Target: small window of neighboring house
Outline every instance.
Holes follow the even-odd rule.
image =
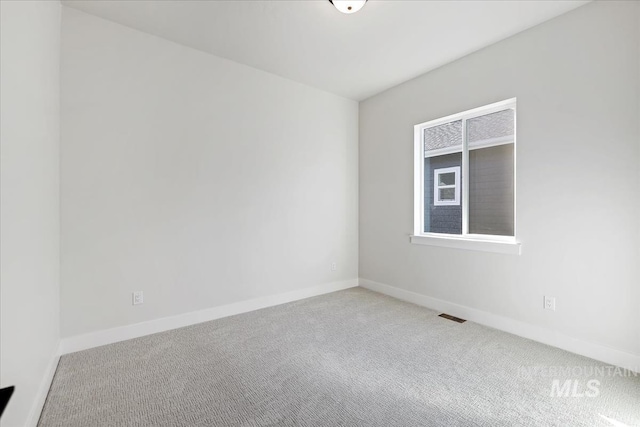
[[[512,99],[420,124],[415,126],[415,216],[412,242],[428,244],[436,240],[440,246],[452,246],[448,243],[440,245],[446,237],[465,240],[488,241],[498,241],[519,245],[515,240],[515,182],[516,100]]]
[[[442,168],[434,170],[434,206],[451,206],[460,205],[460,167],[456,166],[457,167]]]

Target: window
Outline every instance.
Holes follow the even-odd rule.
[[[434,206],[460,205],[460,167],[456,166],[457,167],[442,168],[434,170]]]
[[[515,239],[515,178],[516,100],[512,99],[454,115],[424,123],[415,126],[415,226],[412,242],[519,254],[519,245]]]

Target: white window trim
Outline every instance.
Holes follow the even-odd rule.
[[[517,227],[516,218],[517,204],[516,200],[517,194],[514,192],[514,236],[475,235],[468,233],[468,209],[463,209],[463,235],[455,235],[423,232],[424,228],[424,158],[429,156],[424,153],[423,133],[425,129],[458,120],[463,119],[463,134],[466,133],[466,123],[468,119],[516,107],[516,98],[510,99],[423,123],[414,126],[414,232],[410,239],[411,243],[423,245],[520,255],[521,251],[521,244],[517,239]],[[468,156],[469,150],[497,145],[514,143],[514,187],[516,183],[516,143],[517,136],[516,123],[514,123],[514,138],[499,138],[469,144],[466,150],[457,148],[453,152],[463,151],[463,167],[462,174],[464,181],[463,186],[468,189]],[[468,191],[464,191],[462,195],[462,202],[464,206],[468,206]],[[467,145],[466,138],[463,143]],[[446,153],[436,153],[440,155]]]
[[[434,157],[461,152],[462,152],[462,150],[461,146],[457,145],[457,146],[448,147],[439,149],[431,150],[430,149],[427,153],[426,151],[424,155],[425,158]]]
[[[476,149],[493,147],[495,146],[511,144],[515,142],[511,135],[506,137],[498,137],[484,140],[476,141],[468,143],[468,149],[471,151]]]
[[[519,255],[521,254],[521,243],[517,241],[513,237],[507,236],[466,235],[462,236],[434,233],[424,233],[421,235],[410,235],[410,242],[414,244],[468,250],[497,253]]]
[[[452,167],[434,169],[433,198],[434,206],[460,206],[460,167],[458,166]],[[448,185],[440,186],[438,176],[447,173],[455,173],[455,180],[453,185]],[[439,195],[439,189],[454,188],[454,200],[440,200]]]

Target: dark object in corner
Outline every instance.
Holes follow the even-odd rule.
[[[13,393],[15,388],[14,386],[4,388],[0,389],[0,416],[1,418],[3,412],[7,405]]]
[[[458,323],[462,323],[466,322],[466,320],[443,313],[438,316],[440,317],[457,322]]]

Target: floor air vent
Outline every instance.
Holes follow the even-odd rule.
[[[438,316],[458,323],[462,323],[466,322],[466,320],[453,316],[443,313]]]

